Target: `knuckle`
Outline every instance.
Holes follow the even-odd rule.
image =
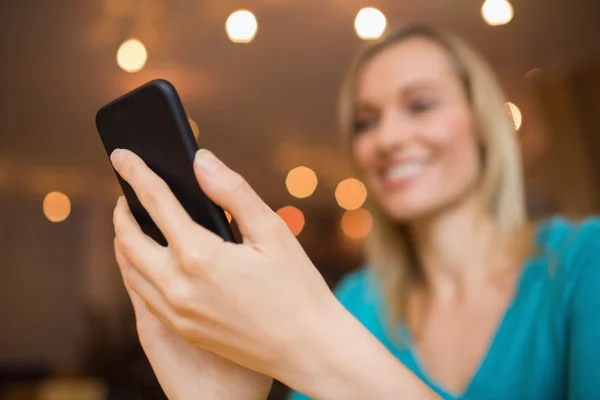
[[[179,255],[179,259],[182,267],[187,270],[191,269],[195,269],[207,262],[207,257],[204,251],[202,251],[195,247],[187,248],[181,251]]]
[[[264,218],[265,229],[267,232],[278,236],[284,233],[288,230],[287,226],[284,220],[275,213],[271,213],[268,218]]]
[[[153,208],[157,204],[156,193],[153,186],[148,182],[142,182],[138,190],[137,197],[138,195],[140,201],[144,206],[146,208]]]
[[[118,223],[115,227],[115,236],[116,240],[115,244],[117,248],[121,253],[125,254],[129,254],[133,249],[131,242],[131,235],[128,235],[122,227]]]
[[[113,214],[112,218],[113,224],[115,228],[115,233],[118,233],[121,229],[120,218],[120,214],[118,206],[116,206],[113,210]]]
[[[230,180],[229,185],[228,183],[227,191],[234,195],[247,193],[249,191],[250,187],[248,183],[242,176],[238,174],[234,174]]]
[[[118,242],[117,248],[121,254],[125,255],[131,255],[133,251],[132,252],[132,247],[133,247],[129,241],[127,235],[125,235],[121,237],[117,236]]]
[[[140,169],[138,164],[135,159],[129,155],[124,158],[122,163],[121,170],[123,177],[128,181],[136,181],[140,179]]]
[[[200,272],[207,270],[207,267],[214,264],[217,254],[217,249],[211,247],[195,245],[197,246],[189,246],[185,249],[181,250],[178,255],[179,263],[183,271],[196,275]]]
[[[113,216],[113,223],[114,231],[116,238],[120,241],[118,242],[122,242],[128,239],[129,235],[127,233],[127,227],[123,220],[123,216],[119,212],[115,212]]]
[[[190,286],[182,279],[176,279],[168,283],[168,284],[165,294],[167,301],[176,312],[182,314],[186,313],[189,309],[189,305],[191,301],[191,293]]]
[[[189,336],[193,333],[193,325],[187,317],[178,316],[173,319],[172,324],[176,331],[181,335],[184,340],[189,340]]]

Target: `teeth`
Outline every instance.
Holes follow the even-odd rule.
[[[415,176],[421,172],[424,166],[420,163],[412,162],[410,163],[398,164],[388,169],[385,178],[388,180],[399,180],[409,178]]]

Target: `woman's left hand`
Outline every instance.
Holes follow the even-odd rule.
[[[283,364],[293,362],[291,353],[302,348],[304,342],[343,309],[282,219],[265,204],[241,176],[228,168],[206,149],[199,152],[194,163],[194,171],[201,187],[210,198],[230,213],[236,221],[244,238],[243,245],[226,242],[191,219],[166,184],[135,154],[126,150],[117,150],[111,156],[114,167],[123,179],[129,183],[145,208],[168,241],[168,247],[161,246],[144,234],[132,215],[125,199],[120,197],[114,212],[114,224],[118,248],[132,264],[126,279],[129,286],[141,297],[153,314],[188,342],[216,353],[246,367],[277,378]]]

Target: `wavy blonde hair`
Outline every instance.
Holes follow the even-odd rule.
[[[505,108],[505,97],[496,76],[485,60],[463,40],[453,34],[422,25],[414,25],[396,29],[378,41],[372,43],[359,53],[348,71],[342,86],[339,101],[339,123],[343,133],[349,155],[352,144],[357,83],[364,68],[375,56],[396,44],[415,37],[427,38],[441,45],[447,52],[464,87],[473,116],[482,157],[482,187],[487,208],[492,216],[500,239],[514,244],[516,251],[528,252],[530,241],[523,236],[532,234],[526,211],[522,178],[519,145],[510,118]],[[376,203],[369,201],[367,206],[373,217],[373,226],[366,243],[366,256],[369,267],[375,271],[382,288],[389,318],[388,327],[392,329],[399,327],[399,322],[405,322],[407,315],[407,298],[411,288],[416,284],[422,283],[424,279],[417,252],[407,226],[391,219]]]

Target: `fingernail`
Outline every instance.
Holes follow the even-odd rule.
[[[124,153],[121,149],[115,149],[112,153],[110,158],[112,162],[113,166],[117,166],[121,163],[124,158],[125,154]]]
[[[213,153],[206,149],[202,149],[197,152],[195,157],[195,161],[205,173],[210,174],[214,172],[220,163],[220,162]]]

